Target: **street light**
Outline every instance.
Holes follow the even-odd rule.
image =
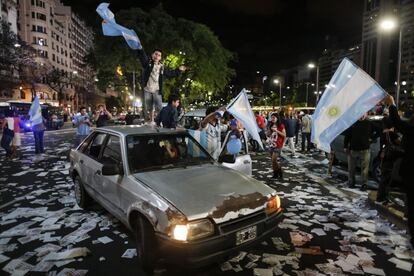
[[[279,79],[275,79],[274,82],[275,84],[279,84],[280,101],[279,106],[279,110],[281,110],[282,106],[282,94],[281,81]]]
[[[314,86],[314,83],[307,82],[305,83],[306,85],[306,107],[308,107],[308,98],[309,84],[311,84],[311,86]]]
[[[401,84],[400,80],[401,70],[401,66],[402,46],[402,25],[399,25],[399,34],[398,53],[397,74],[397,79],[396,100],[396,105],[398,109],[399,103]],[[381,30],[387,32],[389,32],[397,28],[398,24],[397,20],[393,18],[384,18],[384,19],[380,21],[379,28]]]
[[[316,91],[319,91],[319,64],[309,63],[308,66],[308,68],[312,69],[316,67]],[[319,98],[319,94],[317,94],[316,104],[318,102]]]

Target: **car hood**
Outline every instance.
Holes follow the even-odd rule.
[[[252,178],[230,169],[220,166],[207,164],[200,166],[148,172],[134,174],[134,177],[148,186],[171,203],[186,216],[188,220],[192,220],[209,217],[217,223],[221,223],[237,217],[249,214],[263,209],[266,205],[267,199],[270,194],[275,192],[272,188]]]

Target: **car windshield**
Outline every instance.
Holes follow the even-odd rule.
[[[128,162],[131,173],[144,172],[144,171],[157,170],[178,167],[185,167],[193,165],[198,165],[204,163],[210,163],[214,162],[210,155],[190,136],[184,132],[183,134],[153,135],[152,136],[134,135],[127,136],[126,142],[127,146]]]

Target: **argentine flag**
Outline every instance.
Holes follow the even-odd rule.
[[[312,142],[316,144],[318,148],[328,153],[331,151],[330,144],[340,133],[347,129],[385,97],[387,93],[382,89],[378,83],[374,80],[365,72],[348,59],[344,58],[329,83],[329,84],[320,100],[312,117]]]
[[[248,99],[247,94],[244,88],[238,95],[238,96],[229,103],[227,107],[227,111],[234,116],[237,120],[241,122],[246,130],[252,137],[253,139],[257,141],[263,150],[263,145],[259,133],[259,129],[256,121],[255,116],[252,110]]]
[[[36,125],[41,124],[43,121],[41,110],[40,102],[38,96],[36,96],[32,103],[28,113],[30,117],[30,121],[31,121],[33,126]]]
[[[103,20],[102,24],[103,34],[106,36],[123,36],[127,43],[130,48],[135,49],[142,49],[141,43],[137,35],[134,30],[126,28],[116,23],[114,14],[108,9],[109,3],[102,3],[96,9],[97,13],[101,16]]]

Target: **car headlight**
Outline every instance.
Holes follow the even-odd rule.
[[[205,220],[201,220],[187,223],[188,224],[180,224],[176,225],[173,227],[172,236],[173,239],[181,241],[186,241],[193,240],[205,237],[213,234],[214,232],[214,227],[211,221],[207,219],[203,219]]]
[[[266,213],[269,214],[273,213],[277,211],[281,208],[281,201],[279,196],[277,195],[273,196],[271,196],[268,201],[266,207]]]

